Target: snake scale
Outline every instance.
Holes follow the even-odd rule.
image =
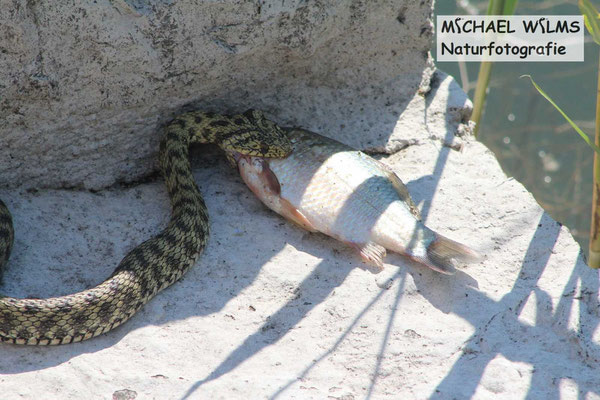
[[[96,287],[66,296],[44,299],[20,299],[9,297],[0,297],[0,341],[15,344],[40,345],[56,345],[82,341],[104,333],[124,323],[161,290],[176,282],[195,262],[206,245],[209,233],[208,213],[203,199],[193,178],[188,154],[191,143],[215,143],[223,149],[243,154],[265,157],[286,157],[291,151],[291,144],[282,130],[259,111],[250,110],[242,114],[231,116],[200,112],[185,113],[175,118],[165,129],[159,152],[159,165],[168,190],[172,209],[171,218],[166,228],[157,235],[137,246],[125,256],[111,276]],[[14,236],[11,216],[5,204],[0,200],[0,272],[8,260]]]

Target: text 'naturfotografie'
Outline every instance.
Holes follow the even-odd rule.
[[[583,16],[437,16],[437,24],[436,28],[437,38],[437,61],[563,61],[584,61],[584,23]]]

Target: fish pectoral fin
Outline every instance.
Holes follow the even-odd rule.
[[[383,259],[386,255],[386,249],[382,246],[378,244],[373,242],[362,243],[346,242],[351,246],[355,248],[359,253],[364,262],[375,267],[380,271],[383,270]]]
[[[318,231],[309,220],[305,217],[303,213],[296,208],[288,201],[286,199],[280,198],[279,202],[281,206],[280,214],[290,221],[298,225],[302,228],[311,232],[316,232]]]

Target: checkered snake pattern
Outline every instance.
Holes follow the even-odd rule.
[[[209,225],[207,209],[192,175],[188,154],[191,143],[213,143],[230,152],[263,157],[286,157],[291,151],[291,144],[280,127],[265,118],[260,111],[250,110],[242,114],[228,116],[202,112],[189,112],[176,117],[165,129],[165,133],[160,145],[159,165],[168,190],[172,209],[171,219],[166,229],[133,249],[125,256],[111,276],[96,287],[77,293],[60,297],[43,299],[20,299],[0,296],[0,341],[15,344],[38,345],[56,345],[82,341],[104,333],[124,323],[160,291],[177,281],[194,264],[206,245],[209,234]],[[11,251],[14,235],[11,215],[5,204],[0,199],[0,273],[7,262]]]

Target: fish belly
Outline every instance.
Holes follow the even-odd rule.
[[[275,211],[287,217],[278,197],[287,202],[304,216],[313,229],[345,242],[359,245],[373,241],[391,250],[400,252],[418,222],[402,202],[385,174],[379,167],[376,161],[358,151],[340,147],[323,145],[319,146],[296,147],[291,155],[285,159],[263,159],[259,162],[255,156],[240,165],[240,170],[245,180],[261,200]],[[263,169],[271,170],[279,185],[279,193],[275,190],[261,190],[268,178],[268,174]]]

